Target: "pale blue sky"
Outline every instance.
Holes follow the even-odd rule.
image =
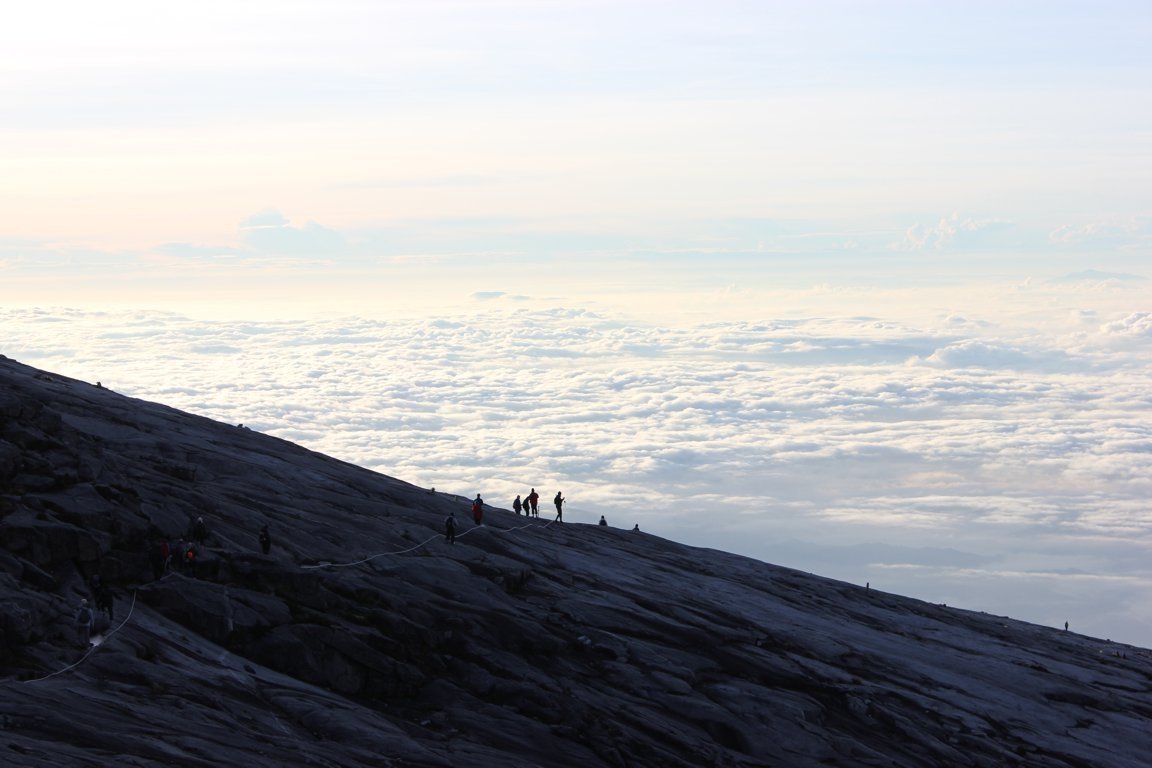
[[[817,254],[995,253],[999,261],[1074,253],[1103,268],[1137,265],[1152,243],[1152,52],[1152,8],[1145,3],[739,2],[200,2],[168,5],[161,16],[149,2],[105,3],[45,2],[11,11],[0,33],[0,260],[4,301],[40,290],[33,278],[50,270],[55,291],[66,274],[89,273],[74,295],[101,290],[97,275],[116,276],[99,296],[107,300],[120,282],[179,275],[178,292],[205,291],[232,269],[238,281],[254,269],[352,265],[380,270],[426,257],[517,263],[538,258],[604,259],[617,272],[621,254],[758,254],[771,265]]]

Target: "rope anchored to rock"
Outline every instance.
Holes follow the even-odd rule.
[[[90,657],[101,645],[118,632],[132,619],[136,605],[137,591],[133,591],[132,600],[128,614],[115,628],[103,634],[101,643],[90,645],[80,659],[61,669],[41,677],[22,681],[10,680],[1,682],[9,683],[14,682],[30,683],[41,682],[66,673],[78,667]],[[301,565],[302,569],[346,568],[364,564],[381,557],[403,555],[414,551],[441,537],[444,534],[435,534],[412,546],[404,549],[379,553],[354,561],[343,563],[333,563],[329,562]],[[510,533],[530,528],[547,528],[557,521],[549,521],[542,526],[535,522],[506,529],[498,529],[482,525],[476,526],[457,535],[457,538],[461,538],[481,528],[498,533]],[[159,580],[161,581],[178,574],[168,573]]]
[[[132,617],[135,608],[137,595],[134,590],[130,609],[128,614],[118,626],[104,634],[103,639],[100,644],[90,645],[82,657],[71,665],[42,677],[18,682],[29,683],[40,682],[57,676],[65,673],[79,666],[105,642],[113,635],[120,631],[128,622]]]

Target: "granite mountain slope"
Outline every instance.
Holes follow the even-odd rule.
[[[1152,659],[1147,651],[994,616],[934,605],[628,530],[533,520],[488,507],[484,527],[472,528],[465,499],[409,485],[240,426],[223,424],[0,359],[0,762],[20,766],[581,766],[1147,766],[1152,749]],[[149,554],[158,539],[183,535],[194,517],[203,515],[210,530],[194,575],[175,571],[154,579]],[[114,617],[103,621],[104,644],[85,651],[76,638],[71,615],[96,573],[118,593]],[[454,510],[462,525],[455,545],[440,536],[444,517]],[[267,556],[256,543],[260,526],[268,525],[275,543]]]

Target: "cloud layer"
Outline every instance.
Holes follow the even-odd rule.
[[[506,505],[533,486],[549,497],[559,489],[570,499],[569,519],[640,527],[679,540],[740,552],[903,593],[1058,625],[1067,619],[1084,630],[1152,645],[1152,569],[1147,564],[1152,486],[1152,400],[1147,393],[1152,347],[1142,293],[1089,283],[1018,288],[1012,310],[963,292],[929,324],[911,320],[912,295],[899,302],[879,291],[867,316],[830,313],[664,324],[558,302],[519,303],[512,291],[476,291],[474,313],[405,319],[347,316],[281,321],[210,321],[171,313],[4,310],[5,354],[25,362],[232,423],[240,423],[409,481]]]

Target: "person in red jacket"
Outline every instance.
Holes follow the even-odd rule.
[[[479,493],[478,493],[472,504],[472,512],[474,523],[477,525],[482,525],[483,509],[483,502]]]

